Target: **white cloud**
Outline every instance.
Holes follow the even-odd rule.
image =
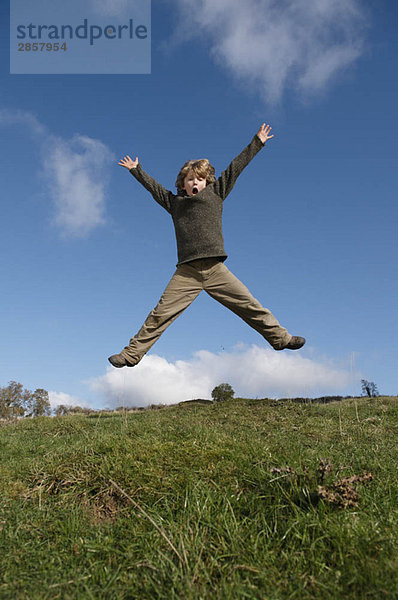
[[[83,135],[75,134],[69,140],[53,134],[33,115],[26,111],[2,109],[0,113],[0,125],[23,125],[27,127],[28,132],[32,134],[40,152],[42,167],[41,175],[46,186],[54,208],[54,222],[65,235],[80,237],[84,236],[97,227],[105,223],[105,194],[110,175],[110,167],[114,166],[115,156],[101,141]]]
[[[360,376],[351,370],[334,365],[331,360],[317,360],[306,358],[299,353],[277,352],[254,345],[249,347],[241,345],[236,347],[230,352],[214,353],[203,350],[195,353],[191,360],[170,362],[156,355],[146,356],[136,367],[119,369],[109,367],[106,374],[89,382],[91,388],[101,395],[108,406],[146,406],[152,404],[170,404],[195,398],[211,398],[211,390],[220,383],[227,382],[231,384],[237,396],[246,397],[291,397],[300,396],[311,397],[325,395],[346,394],[345,390],[354,379],[359,380]]]
[[[83,401],[76,397],[63,392],[48,391],[50,403],[52,408],[55,408],[60,405],[68,406],[72,406],[89,407],[88,402]]]
[[[286,88],[301,92],[303,97],[322,91],[343,70],[354,63],[364,51],[364,32],[367,21],[364,6],[360,0],[244,0],[173,0],[179,14],[179,23],[171,41],[171,45],[197,37],[209,44],[211,55],[216,62],[229,70],[233,76],[272,103],[278,103]]]

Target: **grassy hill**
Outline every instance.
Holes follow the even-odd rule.
[[[398,598],[398,470],[398,398],[350,399],[323,405],[239,399],[213,405],[190,403],[156,410],[100,415],[29,419],[0,427],[0,598],[11,599],[217,599],[363,599]]]

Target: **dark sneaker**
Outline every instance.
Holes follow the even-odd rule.
[[[122,354],[116,354],[109,357],[108,360],[113,366],[117,368],[121,368],[125,366],[130,367],[135,366],[128,362]]]
[[[306,339],[302,337],[298,336],[292,336],[291,340],[289,342],[283,349],[287,349],[296,350],[301,348],[306,343]]]

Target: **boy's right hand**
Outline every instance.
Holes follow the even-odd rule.
[[[118,165],[122,166],[128,169],[129,170],[132,168],[136,168],[138,164],[138,157],[133,161],[130,156],[127,155],[122,159],[119,161]]]

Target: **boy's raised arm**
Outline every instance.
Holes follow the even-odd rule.
[[[245,147],[237,157],[233,159],[229,166],[222,173],[215,184],[215,192],[224,200],[232,190],[238,177],[244,169],[254,157],[264,146],[267,140],[275,136],[270,134],[271,128],[270,126],[263,123],[257,133],[252,139],[249,145]]]
[[[170,202],[169,197],[171,192],[166,189],[153,178],[143,170],[138,160],[137,156],[134,161],[127,155],[119,161],[118,165],[122,166],[128,169],[131,174],[149,191],[155,200],[157,202],[170,213]]]

